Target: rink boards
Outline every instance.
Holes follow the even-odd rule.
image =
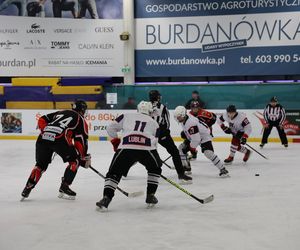
[[[0,130],[0,139],[35,139],[39,133],[37,126],[37,121],[41,116],[55,111],[56,110],[25,110],[7,109],[5,110],[0,110],[1,121]],[[125,112],[137,112],[134,110],[89,110],[86,119],[88,125],[90,140],[98,140],[102,141],[108,139],[106,131],[106,126],[119,115]],[[256,109],[258,110],[239,110],[239,112],[245,112],[252,126],[252,132],[248,141],[258,142],[261,140],[264,122],[263,115],[263,110]],[[287,111],[287,118],[284,124],[285,131],[288,134],[289,142],[300,142],[300,111]],[[175,141],[180,140],[181,126],[173,119],[173,110],[170,110],[170,124],[171,134]],[[217,124],[213,124],[213,129],[214,141],[230,141],[231,136],[224,133]],[[275,142],[279,142],[278,134],[275,128],[274,128],[270,136],[269,141]],[[219,115],[225,110],[209,110]]]

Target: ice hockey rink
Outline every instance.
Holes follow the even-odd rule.
[[[237,153],[234,163],[228,167],[231,178],[219,178],[217,169],[199,152],[197,161],[192,161],[193,184],[183,186],[200,199],[212,194],[216,197],[213,202],[203,205],[168,183],[161,178],[157,194],[159,202],[155,208],[146,209],[145,196],[129,198],[117,191],[108,211],[104,213],[97,212],[95,203],[102,197],[103,181],[93,170],[80,168],[71,188],[78,193],[75,201],[57,199],[60,180],[66,167],[57,156],[28,199],[20,203],[21,192],[34,164],[35,141],[8,141],[2,140],[0,148],[1,163],[0,174],[0,222],[0,250],[7,250],[69,250],[83,250],[154,249],[158,250],[177,249],[228,250],[300,250],[300,233],[300,200],[299,196],[300,186],[300,144],[290,144],[288,150],[278,143],[270,143],[262,150],[258,149],[258,143],[249,143],[270,159],[266,160],[254,152],[246,165],[242,161],[242,155]],[[110,142],[95,142],[90,142],[89,150],[92,155],[93,167],[105,175],[113,154]],[[131,170],[128,177],[122,180],[119,186],[129,192],[146,191],[146,172],[143,166],[137,164]],[[215,151],[222,160],[226,157],[229,151],[229,142],[214,143]],[[177,181],[176,171],[163,166],[163,174],[173,180]],[[162,159],[169,156],[164,149],[158,148]]]

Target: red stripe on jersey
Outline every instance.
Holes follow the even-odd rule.
[[[42,117],[40,117],[38,121],[38,127],[42,132],[47,125],[48,124],[46,120]]]

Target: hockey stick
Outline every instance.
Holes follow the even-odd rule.
[[[170,169],[176,169],[165,162],[172,157],[171,155],[168,157],[163,161],[162,160],[162,164],[163,164],[169,168]]]
[[[178,184],[175,182],[174,182],[163,175],[161,174],[160,176],[165,180],[186,194],[193,198],[199,202],[203,204],[209,203],[209,202],[213,201],[214,197],[215,196],[211,195],[205,198],[206,199],[201,199],[195,196],[186,190]]]
[[[170,154],[164,161],[161,161],[164,163],[172,157]]]
[[[255,152],[265,159],[268,160],[268,158],[256,150],[248,144],[247,143],[245,144]]]
[[[131,198],[140,196],[144,194],[144,192],[142,191],[129,193],[118,187],[117,186],[117,190],[118,190],[126,196]],[[101,177],[104,179],[105,179],[105,176],[103,175],[94,168],[92,166],[88,167],[91,169]]]

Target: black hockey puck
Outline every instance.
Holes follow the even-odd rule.
[[[258,174],[258,173],[254,175],[256,176],[261,176]]]

